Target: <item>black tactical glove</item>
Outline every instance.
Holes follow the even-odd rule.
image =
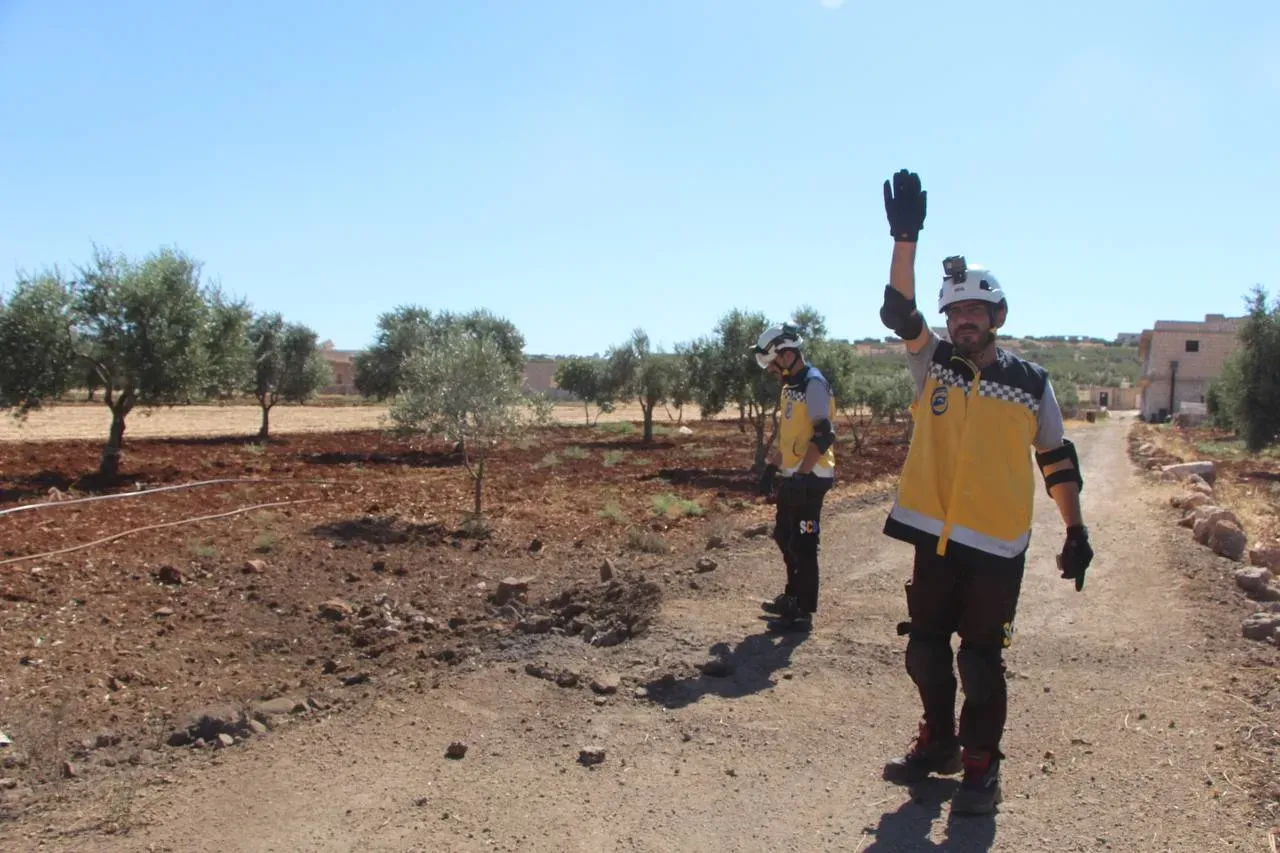
[[[1077,592],[1082,591],[1086,572],[1093,557],[1093,551],[1088,540],[1088,530],[1083,524],[1067,527],[1064,548],[1056,560],[1063,579],[1074,579]]]
[[[927,192],[921,190],[921,183],[918,174],[903,169],[893,175],[891,188],[889,179],[885,181],[883,187],[886,212],[890,227],[891,234],[896,242],[916,242],[926,216]]]
[[[773,489],[775,479],[777,475],[778,469],[777,465],[767,464],[763,470],[758,485],[758,490],[761,495],[766,497],[770,495]]]

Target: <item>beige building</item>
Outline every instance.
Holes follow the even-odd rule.
[[[322,355],[331,368],[333,375],[333,380],[332,384],[322,389],[320,393],[327,395],[356,395],[356,390],[354,380],[354,358],[358,351],[350,350],[337,350],[332,340],[326,340],[320,346]]]
[[[1211,382],[1219,376],[1227,359],[1238,346],[1238,332],[1246,318],[1229,318],[1219,314],[1208,314],[1203,322],[1187,321],[1157,321],[1153,329],[1143,331],[1140,337],[1138,355],[1143,367],[1139,383],[1139,407],[1144,420],[1163,421],[1181,412],[1183,403],[1192,404],[1196,410],[1205,402]]]

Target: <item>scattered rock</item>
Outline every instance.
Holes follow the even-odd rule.
[[[164,565],[155,574],[156,580],[160,583],[168,585],[180,585],[184,583],[184,578],[180,570],[171,565]]]
[[[173,608],[167,606],[163,606],[154,611],[153,616],[157,618],[166,618],[174,615],[175,612]]]
[[[1193,534],[1196,541],[1207,546],[1215,528],[1222,524],[1229,522],[1238,528],[1242,527],[1239,518],[1230,510],[1218,507],[1215,511],[1204,514],[1193,524]]]
[[[232,705],[220,705],[207,707],[188,714],[184,721],[173,730],[168,738],[168,744],[175,747],[189,745],[197,741],[212,742],[221,733],[235,734],[244,732],[247,728],[245,714],[238,708]]]
[[[593,678],[590,684],[592,691],[601,695],[608,695],[616,693],[621,684],[621,679],[619,675],[611,672],[602,674]]]
[[[1197,474],[1205,483],[1212,485],[1216,479],[1216,467],[1213,461],[1202,461],[1186,462],[1169,465],[1165,465],[1162,469],[1163,472],[1172,474],[1183,480]]]
[[[500,581],[496,590],[491,599],[493,604],[500,607],[514,600],[525,601],[527,596],[530,580],[526,578],[507,577]]]
[[[1280,569],[1280,542],[1271,542],[1248,549],[1250,565],[1264,567],[1270,570]]]
[[[460,760],[465,756],[468,750],[468,745],[460,741],[455,741],[450,743],[445,752],[445,757],[452,760]]]
[[[603,763],[606,757],[606,750],[602,747],[594,746],[580,748],[578,759],[579,763],[585,766],[593,766]]]
[[[1189,492],[1171,497],[1171,505],[1176,508],[1180,508],[1190,510],[1210,503],[1210,497],[1199,492]]]
[[[265,561],[260,559],[250,559],[244,565],[242,571],[246,574],[261,574],[265,573],[267,565]]]
[[[319,616],[324,619],[331,621],[341,621],[349,617],[355,612],[355,608],[349,603],[344,600],[335,598],[322,603],[319,608]]]
[[[62,774],[64,778],[76,778],[79,774],[79,770],[76,764],[68,760],[62,762]]]
[[[706,550],[712,550],[722,548],[726,546],[726,543],[723,537],[719,535],[712,535],[708,537],[706,545]]]
[[[302,701],[287,697],[279,697],[274,699],[257,702],[251,707],[251,713],[254,718],[265,721],[275,717],[286,716],[295,713],[302,713],[308,711],[308,705]]]
[[[371,570],[376,573],[385,573],[387,566],[385,559],[376,559],[372,561]]]
[[[1238,586],[1248,593],[1257,594],[1265,591],[1272,577],[1268,569],[1259,567],[1239,568],[1234,574],[1235,580]]]
[[[1212,526],[1208,544],[1215,553],[1236,561],[1242,560],[1247,546],[1247,536],[1238,524],[1224,520]]]
[[[528,548],[529,552],[534,554],[539,553],[544,549],[544,542],[539,538],[534,536]]]
[[[268,732],[268,728],[263,723],[256,719],[251,719],[247,721],[247,726],[252,734],[257,735],[262,735]]]
[[[718,565],[717,561],[709,557],[704,556],[698,559],[695,565],[696,570],[700,573],[704,573],[713,571],[717,569]]]
[[[766,522],[750,526],[743,531],[743,536],[747,538],[753,538],[767,536],[769,532],[770,525]]]
[[[1264,641],[1270,638],[1280,627],[1280,614],[1260,612],[1245,619],[1242,626],[1242,633],[1245,639]]]
[[[217,737],[218,744],[223,748],[229,747],[235,744],[235,740],[233,736],[224,732],[219,734]]]
[[[523,633],[532,634],[544,634],[549,632],[554,624],[554,620],[548,616],[541,616],[522,619],[517,625],[517,629]]]
[[[369,673],[361,672],[344,677],[341,680],[344,686],[354,686],[368,682],[370,679]]]
[[[616,572],[616,567],[614,562],[611,558],[606,558],[600,567],[600,577],[602,582],[607,582],[613,579]]]

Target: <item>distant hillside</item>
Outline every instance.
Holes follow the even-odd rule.
[[[1021,357],[1044,366],[1057,381],[1070,380],[1077,384],[1116,387],[1124,384],[1135,385],[1141,371],[1137,346],[1084,338],[1070,339],[1063,337],[1002,338],[999,345]],[[869,339],[856,342],[855,346],[863,357],[875,362],[901,363],[905,353],[900,342],[889,343],[883,340]]]

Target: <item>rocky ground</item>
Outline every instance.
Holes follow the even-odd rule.
[[[887,504],[874,490],[835,492],[824,522],[822,607],[811,636],[774,635],[764,629],[756,602],[776,592],[782,570],[767,533],[768,508],[747,500],[715,528],[703,516],[664,520],[665,555],[630,548],[653,501],[634,481],[612,498],[632,520],[606,549],[566,534],[599,518],[601,497],[538,547],[516,526],[509,550],[472,551],[475,541],[423,525],[424,508],[395,511],[395,522],[359,521],[360,531],[390,525],[393,543],[324,536],[268,590],[279,552],[222,554],[212,568],[176,566],[183,583],[165,579],[163,565],[116,570],[136,586],[121,617],[118,591],[94,592],[111,561],[94,554],[99,573],[77,590],[71,565],[23,565],[4,612],[4,690],[6,809],[0,840],[5,850],[448,850],[1265,851],[1279,801],[1280,689],[1275,645],[1243,637],[1241,622],[1260,608],[1236,579],[1241,563],[1196,544],[1170,501],[1186,488],[1129,459],[1129,422],[1114,419],[1073,429],[1086,471],[1085,509],[1097,555],[1083,594],[1059,578],[1053,564],[1062,524],[1042,493],[1013,646],[1004,804],[995,818],[951,818],[946,802],[955,781],[940,779],[907,791],[880,780],[880,766],[909,742],[918,712],[894,626],[902,618],[910,552],[879,534]],[[674,485],[664,487],[686,500],[735,500],[731,482]],[[268,690],[245,679],[265,672],[263,660],[278,661],[283,678]],[[167,712],[123,720],[124,694]],[[387,515],[395,487],[359,497]],[[277,534],[281,543],[317,525],[310,519]],[[93,642],[77,642],[80,625],[93,625]],[[462,608],[427,606],[437,593]],[[899,452],[889,435],[875,452]]]

